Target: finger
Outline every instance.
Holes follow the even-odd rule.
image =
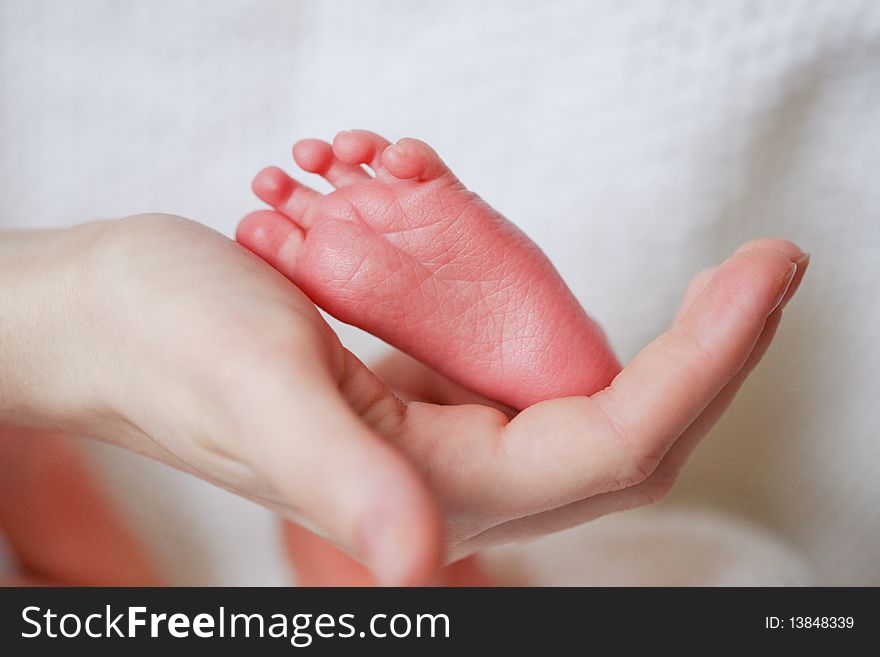
[[[809,263],[810,255],[802,252],[800,248],[790,241],[779,238],[759,238],[750,241],[739,247],[735,253],[758,249],[769,249],[778,251],[787,257],[798,266],[797,272],[784,298],[784,302],[788,301],[797,290]],[[687,288],[683,299],[676,316],[676,321],[689,306],[710,280],[717,267],[710,267],[700,272],[692,278]]]
[[[602,492],[633,486],[649,476],[672,444],[742,367],[760,335],[767,318],[782,297],[796,270],[792,261],[775,249],[758,248],[737,253],[722,265],[674,327],[643,350],[607,389],[590,398],[578,397],[546,401],[525,410],[510,422],[486,408],[437,409],[415,404],[409,413],[412,427],[420,423],[428,457],[440,455],[460,464],[467,449],[467,465],[458,474],[472,484],[469,491],[497,513],[535,513]],[[495,440],[479,441],[480,436],[495,435]],[[464,495],[457,503],[467,505]]]
[[[499,403],[472,392],[437,372],[416,359],[398,350],[393,350],[370,369],[400,397],[406,401],[416,401],[444,405],[479,404],[496,408],[511,417],[516,414],[514,410]]]
[[[669,450],[656,470],[644,481],[635,486],[620,490],[602,493],[555,508],[525,517],[514,519],[491,528],[458,546],[452,556],[459,557],[499,544],[560,531],[576,526],[608,514],[633,508],[658,501],[667,493],[678,473],[692,451],[730,405],[742,384],[766,351],[774,336],[782,313],[778,310],[772,313],[752,354],[744,367],[728,384],[674,445]]]
[[[376,586],[376,580],[372,573],[364,566],[352,558],[333,544],[301,526],[289,521],[282,521],[282,537],[285,553],[293,568],[297,585],[303,587],[350,586]]]
[[[780,304],[780,308],[784,308],[789,302],[800,287],[805,274],[810,264],[811,256],[809,253],[805,253],[796,261],[797,271]]]
[[[787,302],[797,290],[807,268],[810,256],[802,252],[798,246],[789,241],[778,238],[759,238],[746,243],[737,249],[736,253],[762,248],[776,250],[783,254],[798,266],[797,271],[782,302]],[[701,271],[693,277],[688,286],[676,315],[676,322],[705,287],[718,267],[711,267]]]
[[[771,345],[782,319],[783,310],[799,288],[809,265],[810,258],[809,254],[802,254],[797,260],[797,271],[778,308],[771,313],[753,350],[742,369],[738,372],[706,409],[688,428],[670,449],[662,463],[651,477],[654,481],[647,482],[652,490],[664,492],[671,486],[675,478],[698,443],[717,422],[730,406],[747,378],[760,362]],[[652,496],[657,496],[655,491]]]
[[[47,433],[6,427],[0,429],[0,525],[15,556],[29,578],[69,584],[100,586],[146,586],[159,584],[160,580],[133,536],[123,525],[109,502],[93,481],[81,456],[67,438]]]
[[[283,542],[285,553],[293,568],[297,585],[303,587],[349,587],[376,586],[376,580],[370,571],[324,539],[291,522],[284,522],[282,526]],[[452,563],[437,573],[435,579],[431,582],[431,586],[488,586],[495,585],[499,583],[477,558],[469,558]]]
[[[684,296],[677,312],[673,323],[677,322],[703,290],[717,270],[717,267],[712,267],[703,270],[693,277],[687,287]]]
[[[730,406],[749,374],[753,371],[765,354],[775,336],[782,317],[782,308],[778,308],[769,317],[752,353],[744,366],[730,381],[668,451],[662,463],[651,477],[651,487],[662,487],[664,493],[673,482],[678,473],[698,443],[718,421]]]
[[[747,378],[760,362],[772,343],[781,320],[784,307],[803,279],[809,260],[809,255],[798,258],[798,271],[781,304],[768,318],[751,354],[743,367],[722,390],[699,417],[695,420],[669,450],[661,463],[647,480],[633,487],[597,495],[564,506],[527,517],[513,520],[490,529],[459,546],[453,556],[462,556],[492,545],[563,530],[611,513],[655,502],[668,492],[691,453],[727,410]]]
[[[778,251],[787,257],[797,265],[797,271],[783,298],[780,306],[784,306],[794,295],[798,289],[810,263],[810,254],[804,252],[795,244],[785,239],[765,237],[752,240],[744,244],[737,249],[736,253],[758,249],[770,249]]]
[[[776,250],[758,247],[738,252],[715,272],[710,281],[670,330],[641,352],[608,389],[592,397],[605,420],[606,437],[620,448],[616,453],[620,460],[620,487],[631,485],[651,472],[671,445],[741,368],[752,351],[769,315],[778,305],[789,287],[797,268],[790,258]]]
[[[368,565],[383,584],[401,585],[428,582],[439,565],[442,539],[438,511],[424,483],[400,454],[377,435],[377,430],[394,433],[393,420],[401,415],[400,402],[347,351],[338,380],[330,378],[322,361],[315,360],[308,376],[311,353],[296,354],[298,374],[285,377],[284,367],[271,384],[254,392],[260,406],[249,428],[242,431],[250,442],[249,461],[267,476],[300,520]],[[388,418],[389,426],[368,427],[371,418]],[[342,396],[352,378],[359,379],[349,399]]]

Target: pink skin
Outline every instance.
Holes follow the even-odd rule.
[[[257,196],[273,208],[249,214],[238,227],[237,240],[283,273],[316,303],[337,318],[371,332],[476,392],[519,409],[547,399],[594,393],[607,387],[621,368],[597,325],[591,321],[541,250],[520,231],[475,194],[466,189],[432,149],[420,140],[405,138],[393,145],[377,134],[359,130],[339,133],[331,144],[313,139],[298,142],[293,149],[295,162],[306,171],[322,175],[337,191],[323,196],[273,166],[258,173],[252,185]],[[361,164],[375,172],[372,177]]]

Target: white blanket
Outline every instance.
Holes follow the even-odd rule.
[[[710,534],[718,544],[754,547],[698,550],[717,559],[715,573],[729,566],[734,576],[705,576],[703,582],[780,583],[767,573],[767,548],[794,569],[782,581],[880,585],[880,348],[880,4],[869,0],[684,2],[475,2],[321,1],[153,2],[0,0],[0,227],[62,226],[90,218],[159,210],[190,216],[231,235],[239,216],[258,205],[249,193],[249,178],[266,163],[289,166],[292,140],[357,127],[429,140],[469,185],[524,229],[545,249],[586,307],[601,322],[625,360],[665,327],[690,274],[721,259],[743,240],[762,235],[788,236],[813,253],[812,267],[771,351],[732,409],[696,454],[671,497],[660,509],[624,515],[526,548],[538,564],[566,539],[569,571],[583,572],[582,558],[607,565],[602,577],[583,575],[585,582],[657,583],[693,583],[693,547]],[[107,479],[165,568],[183,583],[283,584],[285,573],[270,515],[251,504],[134,456],[95,448]],[[365,358],[378,352],[378,342],[344,328],[344,340]],[[602,539],[603,527],[629,539],[639,569],[618,559],[620,542]]]

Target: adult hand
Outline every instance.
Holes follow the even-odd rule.
[[[400,407],[394,397],[375,398],[373,389],[385,389],[342,346],[309,300],[269,266],[232,241],[196,223],[167,215],[147,215],[118,221],[98,222],[60,231],[0,233],[0,424],[58,430],[117,443],[199,476],[293,517],[308,521],[371,566],[389,583],[419,582],[436,569],[441,556],[440,520],[433,498],[405,457],[381,437],[387,406]]]
[[[385,583],[426,582],[441,560],[459,556],[494,541],[577,522],[584,499],[600,512],[613,509],[606,496],[621,495],[618,506],[633,505],[647,494],[627,492],[647,484],[688,435],[714,420],[709,406],[736,382],[761,336],[776,321],[771,316],[796,273],[800,252],[791,244],[773,242],[744,249],[723,264],[669,332],[651,344],[601,394],[538,403],[510,420],[501,410],[481,405],[442,406],[401,400],[342,345],[307,298],[272,269],[230,241],[202,226],[174,217],[153,215],[45,234],[22,234],[0,241],[0,284],[3,288],[0,333],[0,422],[60,428],[117,442],[198,475],[312,525],[370,566]]]

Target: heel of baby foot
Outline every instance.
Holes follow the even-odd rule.
[[[382,158],[382,164],[389,173],[397,178],[405,180],[414,179],[425,182],[448,176],[454,180],[454,175],[433,149],[426,143],[414,138],[403,138],[383,151]]]

